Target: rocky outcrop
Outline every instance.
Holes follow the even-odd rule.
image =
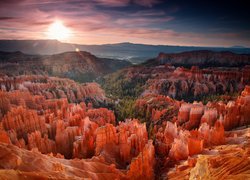
[[[96,129],[100,126],[94,122],[90,121],[89,117],[87,117],[82,120],[80,125],[81,133],[82,135],[76,137],[76,141],[73,144],[73,157],[78,158],[91,158],[95,154],[96,136]]]
[[[56,134],[55,139],[57,151],[62,154],[67,158],[71,158],[73,154],[73,144],[75,140],[75,137],[79,136],[80,134],[79,130],[77,126],[71,126],[67,127],[65,123],[63,121],[59,120],[56,124]]]
[[[98,179],[126,179],[126,176],[122,172],[111,165],[108,165],[99,158],[95,158],[87,160],[68,160],[47,155],[44,155],[36,151],[29,151],[16,147],[16,146],[0,143],[0,152],[1,156],[0,161],[0,179],[16,179],[20,178],[25,177],[29,179],[51,179],[49,178],[58,179],[79,179],[83,178]]]
[[[69,102],[82,102],[80,101],[92,102],[96,104],[103,103],[106,98],[104,92],[97,83],[89,83],[79,84],[72,80],[63,78],[51,77],[39,75],[25,75],[21,76],[17,76],[13,77],[3,76],[0,77],[0,90],[5,91],[9,91],[11,92],[15,90],[25,91],[27,92],[20,92],[19,94],[26,94],[30,93],[33,95],[41,95],[47,99],[52,99],[67,98]],[[24,100],[31,99],[30,95],[27,97],[23,97]],[[35,107],[38,105],[30,104],[29,107]],[[37,100],[35,99],[29,103],[32,103]],[[14,96],[15,91],[12,95]]]
[[[249,158],[250,154],[249,149],[249,127],[248,129],[233,131],[229,134],[234,134],[233,144],[222,145],[218,146],[213,146],[208,149],[204,150],[202,154],[195,157],[194,156],[186,161],[182,162],[168,172],[167,172],[165,177],[175,180],[180,179],[247,179],[250,177],[249,175],[250,163]],[[231,137],[230,139],[228,142],[231,142]]]
[[[53,152],[53,154],[60,153],[67,158],[77,157],[80,158],[84,157],[87,158],[91,158],[95,153],[95,141],[96,139],[95,132],[98,127],[106,124],[107,123],[111,123],[115,125],[115,117],[113,112],[105,108],[93,109],[91,102],[87,105],[83,102],[79,104],[70,104],[66,98],[56,99],[45,99],[43,95],[33,95],[28,91],[17,91],[1,91],[0,98],[4,104],[7,102],[8,107],[3,115],[1,126],[1,141],[8,142],[8,138],[13,145],[30,150],[35,149],[45,154]],[[4,105],[0,112],[4,112]],[[85,92],[90,94],[92,92]]]
[[[47,138],[49,137],[45,134],[43,138],[40,132],[41,131],[36,131],[28,135],[28,145],[27,145],[29,150],[33,150],[31,149],[36,148],[42,153],[45,154],[52,153],[56,153],[56,145],[54,141]]]
[[[105,108],[99,108],[97,109],[89,109],[86,114],[86,116],[88,116],[91,120],[95,122],[100,126],[102,126],[106,124],[107,123],[113,124],[114,126],[115,122],[115,116],[113,112],[114,111],[111,111]]]
[[[96,155],[99,155],[104,149],[108,151],[108,149],[111,150],[113,145],[113,148],[117,143],[118,145],[118,136],[116,132],[116,128],[111,124],[106,124],[105,126],[99,127],[96,131],[96,146],[95,151]]]
[[[241,69],[237,68],[207,68],[201,69],[192,67],[194,68],[189,69],[181,68],[177,68],[171,69],[165,72],[158,72],[156,76],[149,78],[147,82],[147,87],[144,92],[166,95],[173,97],[173,98],[189,100],[198,99],[204,96],[219,94],[238,92],[243,90],[244,86],[250,82],[250,71],[248,67],[246,67]],[[154,69],[158,68],[156,67],[150,69],[152,74],[153,70]]]
[[[95,151],[96,155],[100,155],[104,157],[108,161],[116,164],[120,167],[126,167],[126,165],[130,163],[133,158],[138,156],[140,152],[142,152],[145,145],[148,141],[147,131],[145,124],[140,124],[138,120],[134,119],[135,120],[128,120],[124,123],[120,123],[116,128],[110,124],[106,124],[105,126],[99,127],[96,131],[96,147]]]
[[[237,127],[246,125],[250,124],[249,120],[250,116],[249,111],[250,105],[250,95],[248,94],[248,90],[249,86],[246,86],[245,90],[241,92],[243,93],[236,100],[232,101],[232,100],[225,103],[221,102],[213,103],[209,103],[205,106],[202,104],[195,103],[191,104],[189,103],[185,103],[181,104],[179,111],[177,120],[177,124],[185,127],[185,129],[191,129],[198,128],[201,123],[207,123],[210,127],[214,125],[218,119],[222,123],[225,130],[230,130]]]
[[[250,106],[250,101],[249,86],[246,86],[245,90],[242,93],[242,95],[238,97],[236,101],[231,101],[227,104],[225,108],[226,112],[223,119],[223,124],[226,130],[229,130],[233,128],[241,126],[250,124],[250,114],[249,110]]]
[[[142,151],[137,157],[133,159],[130,165],[130,167],[127,173],[129,179],[133,179],[137,180],[142,179],[151,180],[149,179],[154,179],[155,176],[153,167],[154,167],[155,160],[154,155],[154,148],[152,140],[149,140],[149,141],[145,146]]]
[[[148,64],[147,64],[130,67],[112,74],[105,78],[104,87],[107,92],[114,95],[115,94],[121,96],[134,96],[138,97],[150,94],[170,96],[171,97],[178,100],[184,100],[192,103],[195,100],[200,100],[206,98],[213,97],[216,95],[223,95],[228,94],[230,95],[234,93],[241,92],[244,88],[244,86],[250,84],[250,69],[249,65],[244,66],[228,67],[206,67],[190,66],[185,68],[181,66],[177,66],[169,64],[164,65],[152,64],[150,60]],[[227,60],[225,64],[229,64]],[[247,62],[250,64],[250,61]],[[130,87],[132,88],[125,88]]]
[[[21,107],[14,108],[9,111],[4,117],[2,121],[4,129],[7,131],[9,130],[13,130],[16,132],[17,136],[18,139],[23,138],[27,141],[27,134],[35,131],[36,130],[41,132],[42,133],[46,133],[47,131],[45,123],[45,121],[38,116],[36,112],[37,111],[24,109],[21,105]]]
[[[217,121],[215,124],[215,126],[211,128],[205,123],[200,126],[199,131],[200,135],[198,135],[204,139],[204,143],[206,147],[214,145],[218,145],[223,144],[225,143],[224,128],[224,127],[220,121]]]
[[[189,84],[195,89],[194,93],[196,97],[201,93],[233,91],[248,81],[249,77],[242,75],[247,72],[239,73],[228,72],[224,69],[218,71],[193,67],[191,69],[177,68],[167,65],[142,71],[142,73],[150,74],[151,78],[148,82],[155,82],[152,89],[145,90],[142,96],[134,102],[135,115],[141,119],[126,119],[116,124],[114,112],[106,108],[96,108],[93,101],[104,102],[103,91],[92,84],[78,84],[70,80],[43,76],[19,76],[15,78],[4,76],[0,80],[0,136],[0,179],[17,178],[41,178],[70,179],[81,178],[106,179],[149,179],[170,177],[183,179],[183,170],[190,179],[195,177],[206,178],[210,177],[220,178],[227,177],[222,168],[218,171],[219,167],[224,167],[231,173],[228,177],[233,178],[231,170],[245,176],[246,163],[244,167],[237,163],[248,158],[249,131],[231,131],[236,128],[245,128],[249,125],[250,113],[250,87],[246,86],[244,91],[237,97],[228,99],[224,101],[215,101],[206,103],[196,102],[190,103],[175,100],[168,96],[158,94],[157,90],[161,89],[161,82],[169,78],[173,83],[164,85],[164,90],[168,91],[171,96],[185,95],[189,90]],[[230,160],[230,156],[225,157],[228,149],[235,151],[236,159]],[[236,77],[235,81],[229,87],[225,86],[226,82],[231,82],[232,76]],[[129,78],[133,78],[134,72],[129,74]],[[200,158],[200,153],[206,158]],[[142,75],[138,71],[137,76]],[[221,155],[222,159],[217,161]],[[176,81],[175,77],[181,81]]]
[[[157,63],[162,64],[169,63],[175,65],[181,65],[192,66],[194,65],[211,67],[216,66],[220,67],[221,66],[227,67],[228,66],[232,66],[237,67],[235,66],[249,65],[250,63],[250,56],[248,55],[235,54],[230,52],[216,52],[205,50],[202,50],[198,51],[194,51],[178,53],[168,54],[164,53],[160,53],[158,57],[156,59]]]
[[[3,143],[11,144],[10,138],[9,137],[7,133],[5,132],[7,131],[1,130],[0,131],[0,142]]]
[[[161,122],[162,120],[167,119],[171,119],[178,114],[178,110],[181,103],[167,96],[152,94],[148,94],[144,96],[137,99],[135,103],[135,107],[136,111],[135,113],[137,117],[140,117],[148,122],[152,121],[156,124]]]

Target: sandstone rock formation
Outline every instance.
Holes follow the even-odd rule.
[[[230,178],[248,178],[249,140],[250,108],[250,87],[246,85],[240,96],[221,101],[215,101],[206,103],[177,101],[168,96],[145,91],[142,96],[135,101],[136,114],[139,119],[126,119],[117,123],[114,112],[106,108],[96,108],[94,102],[104,102],[106,98],[103,91],[99,88],[92,84],[77,84],[73,81],[64,79],[41,76],[19,76],[15,78],[1,75],[0,108],[0,179],[33,178],[75,179],[80,178],[107,179],[138,179],[173,178],[177,179],[190,178],[207,178],[211,177],[215,179]],[[204,90],[205,94],[211,91],[199,82],[210,79],[209,86],[222,92],[229,91],[233,86],[228,89],[223,84],[217,88],[213,83],[222,82],[227,84],[232,74],[211,71],[213,75],[204,75],[204,71],[195,66],[189,70],[181,68],[177,69],[170,65],[160,68],[161,77],[167,77],[165,68],[169,68],[169,72],[182,79],[192,77],[188,80],[199,84],[194,84],[196,96]],[[164,88],[172,95],[178,95],[178,91],[175,87],[183,89],[183,95],[188,91],[190,82],[183,81],[179,84],[173,79],[174,85]],[[236,82],[242,85],[248,82],[247,77],[242,76],[241,82]],[[160,73],[153,69],[154,74]],[[237,72],[234,76],[240,75]],[[155,83],[154,87],[159,88]],[[150,68],[147,73],[151,72]]]
[[[246,179],[250,178],[250,168],[249,163],[250,165],[249,156],[249,143],[250,139],[249,134],[250,129],[248,128],[244,130],[233,131],[229,134],[234,134],[233,142],[231,143],[232,139],[230,137],[226,137],[229,144],[220,146],[213,146],[208,149],[204,150],[203,155],[198,155],[197,157],[193,157],[192,161],[196,165],[189,163],[186,161],[181,163],[166,173],[166,178],[171,179],[232,179]]]
[[[219,95],[232,94],[236,92],[241,92],[244,88],[244,86],[250,84],[250,70],[249,65],[236,67],[196,67],[198,66],[188,67],[176,66],[169,64],[163,65],[155,64],[150,61],[148,63],[124,69],[106,77],[105,84],[106,82],[105,88],[109,93],[113,94],[133,96],[139,97],[141,95],[152,94],[169,96],[175,99],[188,101],[191,102],[195,100],[199,100],[205,97]],[[131,87],[131,89],[126,89],[126,87]],[[249,60],[247,64],[250,64]]]
[[[0,152],[1,156],[0,161],[0,179],[16,179],[20,178],[37,179],[47,179],[51,178],[56,179],[79,179],[83,178],[98,179],[125,179],[126,177],[123,173],[111,165],[108,165],[98,158],[94,158],[85,160],[66,160],[61,158],[57,158],[52,156],[44,155],[38,152],[34,151],[29,151],[16,147],[16,146],[0,143]]]
[[[79,84],[72,80],[68,79],[38,75],[24,75],[18,76],[13,77],[3,76],[0,77],[0,90],[5,91],[12,91],[16,90],[25,91],[20,93],[30,93],[34,95],[41,95],[48,99],[67,98],[69,102],[74,102],[89,101],[97,104],[102,103],[106,98],[103,91],[97,83],[89,83]],[[29,105],[33,108],[35,106]],[[29,98],[29,95],[25,100]],[[9,106],[5,106],[6,109]]]
[[[9,130],[13,130],[17,133],[17,137],[18,139],[23,138],[27,141],[27,134],[35,131],[36,130],[41,132],[42,133],[46,133],[47,130],[46,127],[44,120],[41,119],[34,110],[30,110],[24,109],[21,105],[21,107],[14,108],[12,109],[4,116],[2,121],[4,129],[7,131]]]

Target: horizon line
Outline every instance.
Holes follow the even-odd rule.
[[[186,47],[195,47],[212,48],[226,48],[243,49],[249,49],[250,47],[246,46],[239,45],[225,46],[207,46],[191,45],[187,45],[169,44],[148,44],[144,43],[128,42],[123,41],[123,42],[108,43],[100,44],[83,44],[68,42],[61,41],[56,39],[0,39],[0,41],[56,41],[62,43],[77,45],[95,46],[109,45],[124,44],[129,44],[140,45],[157,46],[169,46]]]

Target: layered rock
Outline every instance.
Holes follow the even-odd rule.
[[[29,110],[22,108],[24,107],[18,107],[10,110],[4,117],[2,121],[3,122],[3,126],[6,131],[10,130],[14,130],[17,134],[17,138],[23,138],[27,140],[27,134],[35,131],[36,130],[40,131],[42,133],[46,133],[47,131],[45,123],[45,121],[38,116],[35,110]]]
[[[185,128],[189,130],[192,129],[197,128],[199,126],[201,118],[203,114],[204,110],[204,108],[202,104],[201,105],[199,104],[194,104],[190,111],[189,117],[189,121],[185,124]]]
[[[49,139],[47,135],[43,135],[45,136],[43,138],[40,132],[41,131],[36,131],[28,135],[28,145],[27,145],[29,150],[33,150],[31,149],[36,148],[37,148],[41,153],[46,154],[53,152],[51,153],[56,153],[56,145],[54,141]]]
[[[89,158],[93,156],[95,152],[95,146],[96,138],[95,134],[96,130],[99,126],[94,122],[90,121],[89,117],[87,117],[82,120],[81,121],[80,127],[82,136],[75,137],[77,138],[73,145],[73,157],[78,158]]]
[[[86,100],[92,102],[96,104],[102,103],[106,98],[104,92],[97,83],[89,83],[79,84],[72,80],[68,79],[38,75],[24,75],[20,76],[15,76],[15,78],[6,76],[0,77],[0,89],[4,91],[12,91],[16,90],[27,91],[34,95],[41,95],[47,99],[67,98],[69,102],[78,102]],[[27,97],[22,97],[25,99]]]
[[[149,94],[137,99],[135,103],[136,115],[147,121],[153,121],[154,123],[158,123],[162,120],[167,119],[171,119],[175,116],[177,115],[180,104],[180,103],[167,96],[158,95],[152,94]]]
[[[115,122],[115,117],[113,111],[111,111],[105,108],[101,108],[97,109],[91,109],[87,111],[86,116],[88,116],[91,120],[95,122],[100,126],[102,126],[106,124],[107,123],[113,124],[114,126]]]
[[[96,131],[96,146],[95,151],[96,155],[98,155],[100,154],[102,150],[107,149],[111,150],[113,145],[114,147],[117,143],[118,145],[118,136],[116,132],[116,128],[111,124],[106,124],[105,126],[99,127]]]
[[[16,146],[0,143],[0,152],[1,156],[0,161],[0,179],[16,179],[24,177],[30,179],[47,179],[51,178],[56,179],[79,179],[83,178],[98,179],[126,179],[126,176],[112,165],[108,165],[98,158],[95,158],[87,160],[69,160],[58,158],[52,156],[44,155],[36,151],[29,151],[16,147]]]
[[[96,130],[96,147],[95,151],[96,155],[101,155],[105,157],[107,161],[114,163],[121,167],[126,167],[127,163],[128,165],[134,156],[135,158],[143,149],[148,141],[146,126],[145,124],[140,124],[137,120],[128,120],[124,123],[120,123],[116,129],[112,124],[107,124],[101,127]]]
[[[80,135],[80,134],[79,130],[77,126],[71,126],[67,127],[63,121],[59,120],[57,123],[56,128],[56,134],[55,139],[57,151],[58,152],[62,154],[67,158],[71,158],[73,153],[73,144],[75,140],[75,137]]]
[[[213,108],[211,109],[207,108],[209,109],[205,109],[204,113],[201,119],[201,123],[206,123],[210,126],[213,126],[215,122],[218,118],[218,113],[217,109],[213,109]]]
[[[4,143],[11,144],[10,138],[9,137],[6,131],[2,130],[0,130],[0,142]]]
[[[145,179],[149,180],[154,178],[155,176],[153,167],[155,162],[154,157],[155,151],[154,153],[154,148],[152,140],[148,140],[150,141],[144,146],[143,150],[137,157],[133,159],[130,165],[130,167],[127,173],[129,179]]]
[[[191,101],[212,97],[215,95],[231,94],[242,91],[245,85],[250,84],[250,70],[249,66],[241,67],[243,66],[235,67],[200,67],[195,66],[191,68],[186,68],[170,65],[169,64],[165,65],[154,64],[150,60],[147,65],[143,65],[127,68],[112,75],[107,77],[105,83],[108,83],[105,86],[109,93],[114,94],[131,96],[131,95],[139,97],[141,95],[153,94],[169,96],[175,99],[180,100],[184,99],[186,101],[193,102]],[[125,87],[132,86],[132,89],[141,92],[138,94],[131,90],[131,93],[126,93],[129,92]],[[125,85],[120,84],[122,81]],[[117,93],[121,91],[122,93]]]
[[[244,130],[233,131],[229,134],[234,134],[233,142],[226,145],[215,146],[209,147],[211,148],[205,150],[202,154],[187,160],[187,161],[182,162],[168,172],[167,172],[165,177],[169,179],[201,179],[247,179],[250,177],[249,174],[250,165],[249,158],[250,154],[249,147],[249,128]],[[231,137],[228,142],[232,141]]]

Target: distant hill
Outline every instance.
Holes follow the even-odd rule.
[[[86,51],[91,53],[99,57],[116,59],[127,60],[133,63],[137,64],[145,61],[149,59],[157,56],[160,52],[171,53],[176,53],[188,51],[201,50],[224,51],[229,51],[234,53],[243,54],[250,54],[250,48],[238,47],[240,46],[227,48],[219,47],[203,47],[181,46],[155,45],[136,44],[128,43],[109,44],[99,45],[81,45],[65,43],[55,40],[0,40],[0,51],[4,51],[11,52],[20,51],[27,54],[32,54],[49,55],[61,53],[69,51],[73,51],[77,48],[82,51]]]
[[[152,59],[144,63],[146,65],[152,65],[171,64],[177,66],[192,67],[190,66],[209,67],[241,67],[246,65],[250,65],[250,54],[238,54],[227,51],[219,52],[212,51],[206,50],[199,50],[197,51],[193,51],[178,53],[160,53],[157,58]]]
[[[11,76],[15,75],[32,74],[39,74],[52,76],[65,77],[73,79],[79,82],[91,82],[97,78],[109,73],[115,72],[117,70],[131,65],[131,63],[127,61],[102,58],[99,58],[87,52],[79,51],[81,52],[68,52],[52,55],[27,55],[19,51],[15,52],[0,52],[0,72]]]
[[[234,46],[229,47],[232,48],[238,48],[243,49],[247,47],[236,45]]]

